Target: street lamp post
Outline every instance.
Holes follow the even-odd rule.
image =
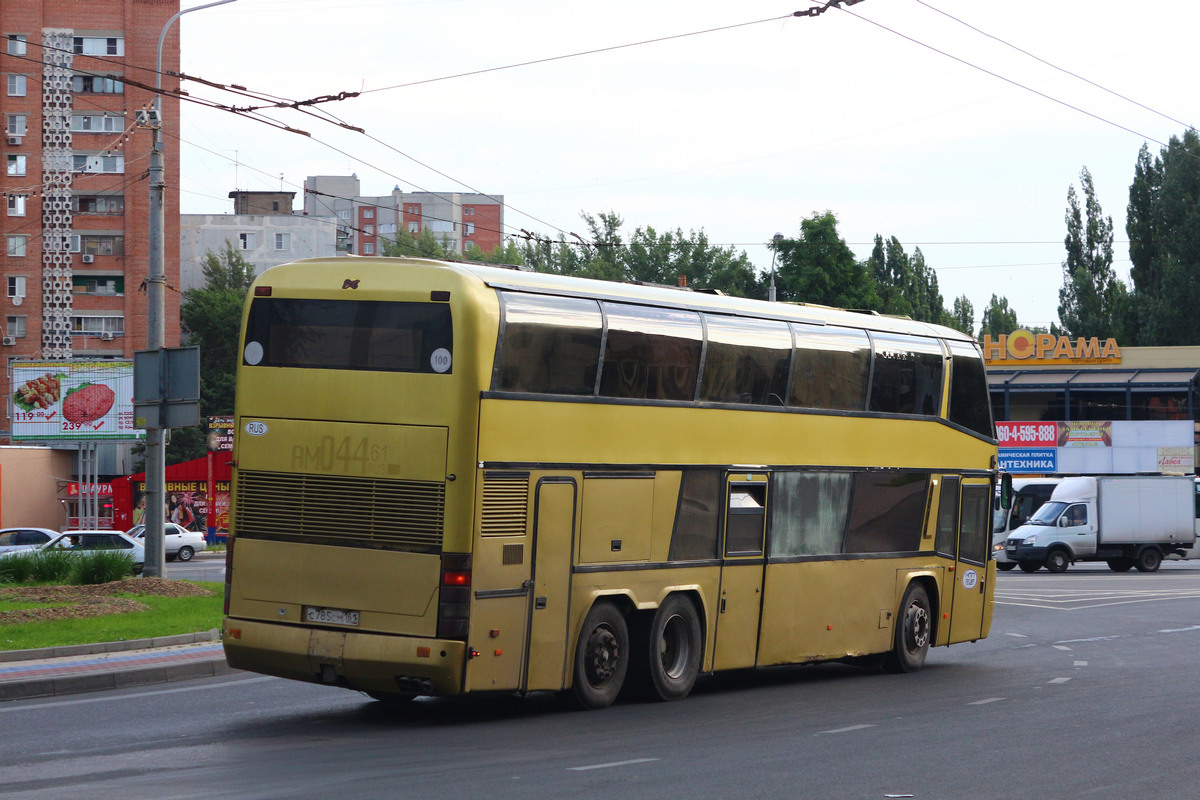
[[[165,38],[170,28],[183,14],[236,1],[232,0],[218,0],[211,3],[181,10],[173,15],[162,28],[157,45],[154,109],[148,120],[153,139],[149,168],[150,185],[147,278],[147,350],[162,350],[165,344],[165,204],[164,153],[162,131],[162,54]],[[149,577],[165,577],[165,555],[163,535],[165,528],[165,430],[157,419],[154,425],[146,428],[145,517],[145,554],[143,574]]]
[[[768,301],[775,302],[777,297],[776,292],[776,261],[778,253],[778,248],[785,236],[781,233],[777,232],[773,237],[772,259]]]

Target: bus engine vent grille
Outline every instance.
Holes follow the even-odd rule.
[[[528,509],[529,477],[528,473],[485,473],[482,493],[481,532],[482,536],[525,536],[526,526]]]
[[[445,501],[445,484],[412,481],[241,470],[237,477],[234,529],[239,537],[423,552],[441,552]]]

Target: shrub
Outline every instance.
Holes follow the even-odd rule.
[[[0,583],[20,584],[29,581],[35,572],[35,552],[19,552],[0,559]]]
[[[34,568],[32,578],[36,583],[65,583],[74,570],[77,558],[71,551],[58,549],[40,549],[32,553]]]
[[[74,569],[70,576],[70,582],[77,584],[102,584],[123,579],[132,572],[134,563],[132,556],[127,550],[99,550],[75,559]]]

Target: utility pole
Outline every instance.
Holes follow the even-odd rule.
[[[165,186],[164,151],[162,129],[162,51],[165,38],[170,28],[183,14],[236,1],[230,0],[219,1],[178,11],[165,23],[158,40],[155,82],[156,92],[153,111],[147,115],[153,138],[149,170],[149,257],[147,281],[147,350],[162,350],[165,345]],[[146,428],[145,555],[144,575],[148,577],[165,577],[164,533],[165,529],[165,439],[167,430],[160,419],[155,419],[154,425]]]

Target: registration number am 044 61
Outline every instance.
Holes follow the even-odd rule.
[[[315,623],[359,626],[359,612],[343,609],[312,607],[306,607],[306,621]]]

